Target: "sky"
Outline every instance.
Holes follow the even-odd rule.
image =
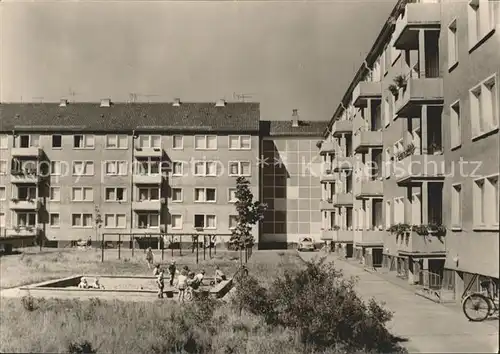
[[[261,118],[269,120],[290,120],[292,109],[298,109],[301,120],[329,120],[363,59],[373,43],[397,0],[263,1],[134,1],[129,0],[73,1],[59,0],[43,1],[0,0],[0,101],[5,102],[57,102],[62,98],[84,102],[97,102],[102,98],[110,98],[115,102],[127,102],[134,92],[137,101],[171,101],[178,96],[183,102],[214,101],[223,97],[228,101],[236,101],[235,93],[248,95],[247,101],[261,102]]]

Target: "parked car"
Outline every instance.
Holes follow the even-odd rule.
[[[314,243],[312,238],[310,237],[301,237],[300,239],[299,237],[298,250],[299,251],[314,251],[315,249]]]

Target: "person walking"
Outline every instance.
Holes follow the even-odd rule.
[[[177,287],[179,292],[178,296],[178,300],[183,303],[185,298],[185,293],[187,286],[187,281],[188,279],[186,274],[185,276],[182,272],[178,277],[177,283]]]
[[[177,271],[176,270],[176,264],[174,260],[172,260],[171,263],[168,268],[169,276],[169,282],[170,286],[173,286],[174,280],[175,275]]]
[[[158,273],[156,282],[158,287],[158,298],[163,298],[164,286],[164,274],[163,270],[159,270],[161,271]]]
[[[152,269],[154,258],[153,254],[152,249],[151,247],[148,247],[146,253],[146,260],[148,265],[148,269]]]

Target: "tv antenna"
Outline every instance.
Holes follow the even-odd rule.
[[[37,97],[32,97],[33,100],[39,100],[41,104],[42,102],[44,98],[44,97],[39,96]]]
[[[233,99],[235,99],[242,102],[245,102],[246,99],[252,98],[252,94],[246,93],[239,93],[233,92]]]

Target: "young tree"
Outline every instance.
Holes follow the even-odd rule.
[[[251,235],[252,226],[264,219],[264,213],[267,208],[267,205],[258,201],[253,200],[253,194],[250,188],[250,183],[245,177],[238,177],[236,181],[236,198],[237,200],[235,204],[238,215],[237,218],[237,226],[232,231],[230,243],[237,250],[253,246],[254,242],[252,234]]]

